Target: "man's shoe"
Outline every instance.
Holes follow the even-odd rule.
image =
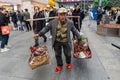
[[[44,38],[44,42],[48,41],[47,40],[47,38]]]
[[[58,66],[55,68],[55,72],[58,73],[62,70],[62,66]]]
[[[68,64],[66,65],[67,69],[72,69],[72,64]]]
[[[17,30],[19,28],[13,28],[13,30]]]
[[[1,52],[5,52],[9,50],[8,48],[5,48],[1,49]]]

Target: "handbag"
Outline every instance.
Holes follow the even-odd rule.
[[[2,35],[5,35],[10,34],[10,26],[1,26]]]

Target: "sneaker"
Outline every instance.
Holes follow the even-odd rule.
[[[68,64],[66,65],[67,69],[72,69],[72,64]]]
[[[5,52],[9,50],[8,48],[5,48],[1,49],[1,52]]]
[[[58,73],[62,70],[62,66],[58,66],[55,68],[55,72]]]
[[[13,28],[13,30],[17,30],[17,28]]]
[[[51,39],[52,39],[52,36],[48,37]]]

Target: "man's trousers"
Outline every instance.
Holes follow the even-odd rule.
[[[67,42],[60,42],[56,41],[54,44],[55,55],[57,62],[57,66],[63,66],[62,53],[62,48],[64,53],[66,59],[66,63],[69,63],[67,64],[71,63],[71,49]]]

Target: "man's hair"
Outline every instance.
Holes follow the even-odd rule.
[[[74,6],[75,7],[79,6],[79,4],[77,3],[75,3]]]
[[[1,7],[0,6],[0,10],[3,11],[5,9]]]
[[[25,11],[28,11],[28,9],[25,9]]]

